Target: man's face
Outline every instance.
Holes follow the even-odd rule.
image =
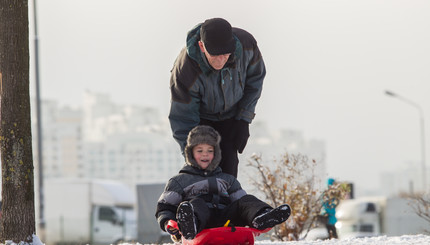
[[[228,54],[214,55],[209,54],[204,46],[203,42],[199,41],[199,45],[201,50],[205,55],[210,65],[216,70],[221,70],[227,62],[231,54],[229,52]]]

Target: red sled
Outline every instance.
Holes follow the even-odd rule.
[[[243,227],[219,227],[215,228],[204,229],[200,232],[196,236],[193,240],[187,240],[182,236],[182,244],[185,245],[247,245],[254,245],[255,237],[260,235],[260,234],[268,232],[272,228],[268,228],[264,230],[258,230],[253,228]],[[178,226],[176,222],[171,219],[167,225],[178,229]]]

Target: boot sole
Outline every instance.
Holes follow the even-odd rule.
[[[183,204],[178,207],[177,216],[178,225],[183,237],[188,240],[191,240],[195,238],[197,232],[196,231],[194,212],[193,208],[191,204],[185,203],[187,204]]]
[[[273,209],[266,214],[256,220],[255,221],[258,227],[256,227],[257,229],[262,230],[273,227],[286,221],[289,217],[291,213],[291,210],[289,205],[285,204]]]

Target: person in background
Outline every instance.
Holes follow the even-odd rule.
[[[337,218],[335,217],[336,211],[335,209],[339,202],[339,200],[335,199],[331,199],[324,202],[323,202],[321,215],[326,218],[325,219],[325,224],[329,237],[329,239],[335,238],[337,239],[338,237],[335,225],[337,221]],[[328,188],[335,183],[335,181],[332,177],[327,180],[327,184]]]
[[[248,195],[234,176],[222,172],[219,166],[221,159],[221,151],[219,145],[221,138],[217,131],[210,126],[200,125],[190,131],[185,149],[185,155],[186,163],[179,173],[168,181],[157,203],[156,217],[161,229],[171,234],[174,242],[180,241],[182,233],[185,239],[191,240],[201,231],[206,228],[221,227],[229,220],[233,226],[249,226],[261,230],[272,227],[287,220],[290,214],[290,208],[286,203],[274,208],[252,195]],[[168,226],[170,220],[177,221],[179,230]]]
[[[187,136],[191,129],[198,125],[208,125],[213,127],[221,134],[222,140],[220,145],[222,152],[222,158],[220,165],[222,171],[237,177],[238,167],[238,153],[242,153],[247,143],[249,136],[249,125],[254,118],[256,105],[260,97],[266,71],[264,62],[256,41],[251,34],[241,28],[232,28],[229,22],[221,18],[213,18],[200,23],[187,33],[186,47],[182,49],[174,64],[170,77],[171,104],[169,119],[174,139],[178,142],[183,154]]]

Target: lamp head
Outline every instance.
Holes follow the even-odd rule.
[[[397,95],[390,91],[386,90],[385,93],[386,95],[396,97],[394,96],[398,96]]]

